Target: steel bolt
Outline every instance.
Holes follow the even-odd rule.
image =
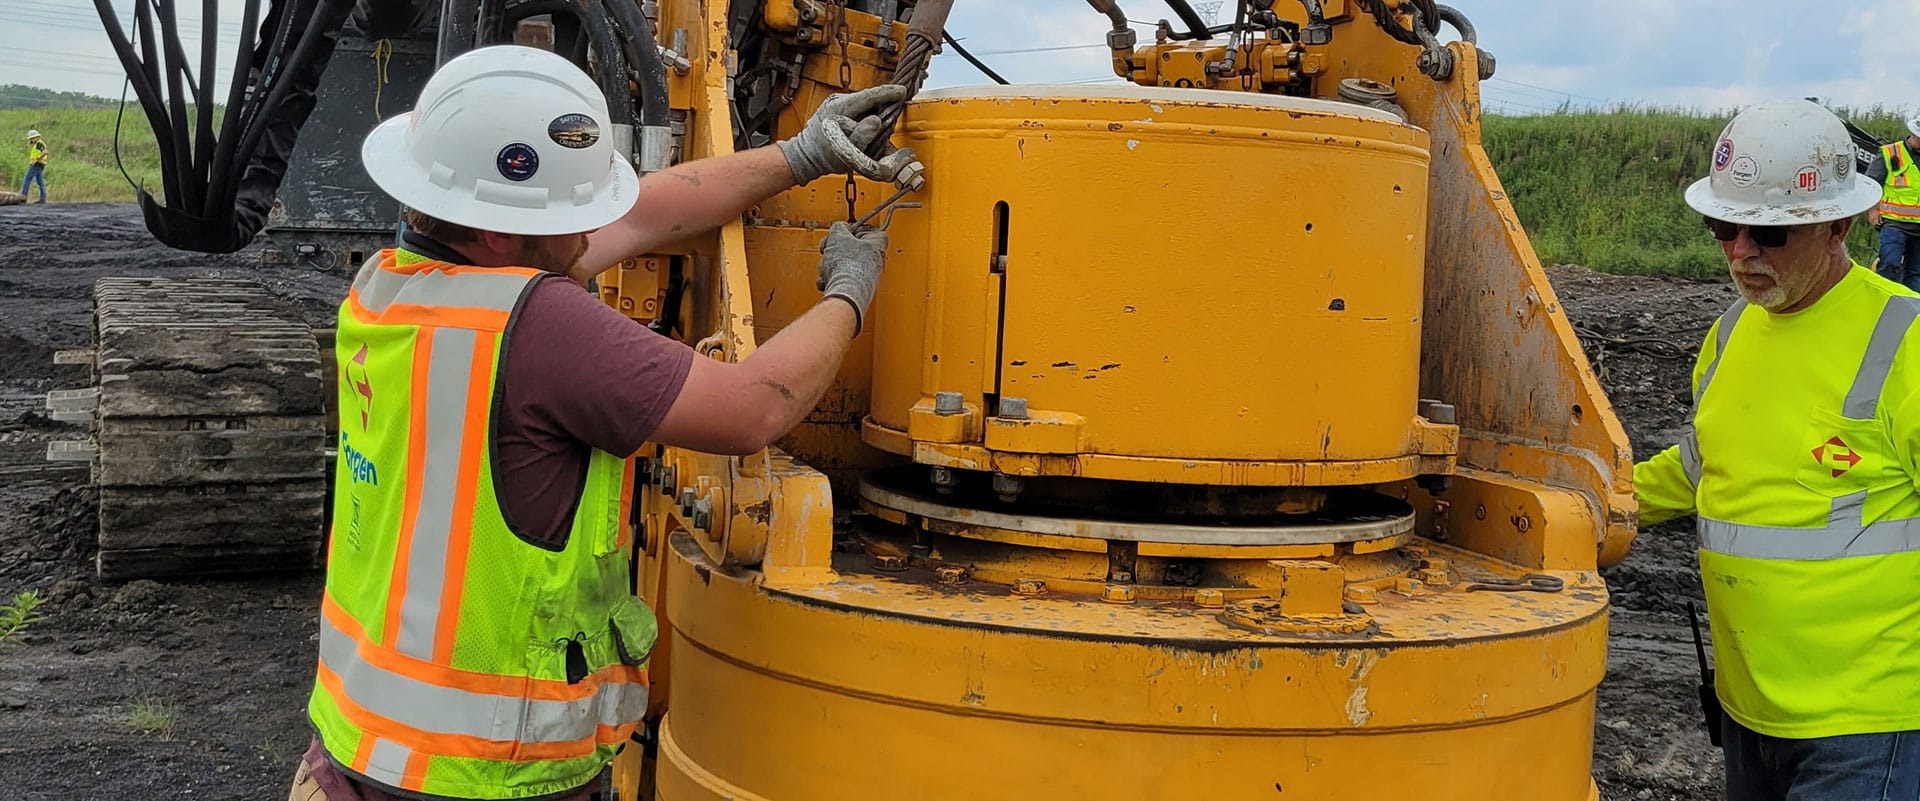
[[[997,416],[1004,419],[1017,420],[1023,420],[1028,419],[1028,408],[1026,399],[1022,398],[1003,397],[999,400]]]
[[[1027,596],[1037,596],[1045,591],[1046,586],[1043,581],[1035,579],[1020,579],[1015,582],[1013,591],[1016,595]]]
[[[692,515],[696,498],[695,490],[691,487],[682,489],[679,499],[680,512],[683,517],[689,517]]]
[[[936,465],[929,470],[929,479],[939,494],[951,494],[958,483],[958,477],[951,468]]]
[[[1225,605],[1224,593],[1216,589],[1203,589],[1195,591],[1194,600],[1198,606],[1210,608],[1221,608]]]
[[[938,582],[945,585],[957,585],[967,580],[969,571],[965,567],[956,565],[943,565],[935,569],[935,577]]]
[[[937,415],[948,416],[960,414],[964,411],[964,399],[962,393],[949,391],[936,392],[935,399],[935,411]]]
[[[1135,577],[1132,571],[1121,569],[1110,570],[1109,580],[1114,582],[1123,583],[1132,583]]]
[[[1396,580],[1395,587],[1395,591],[1405,595],[1413,595],[1420,592],[1424,589],[1422,582],[1417,579],[1403,577]]]
[[[659,467],[656,480],[660,488],[661,495],[671,498],[677,487],[677,471],[675,467],[663,464]]]
[[[712,515],[712,501],[708,498],[700,498],[693,504],[692,523],[696,529],[707,530],[710,526]]]
[[[1102,601],[1119,604],[1128,604],[1133,603],[1136,597],[1136,591],[1133,586],[1125,585],[1109,584],[1103,590]]]
[[[907,562],[903,556],[891,554],[880,554],[874,556],[874,568],[879,571],[890,572],[900,572],[906,570]]]
[[[1024,488],[1024,481],[1019,477],[1002,474],[995,474],[992,479],[992,488],[1001,501],[1011,503],[1018,499]]]
[[[1494,54],[1480,49],[1477,53],[1479,76],[1482,81],[1487,80],[1493,77],[1496,71],[1496,60]]]
[[[1375,588],[1368,586],[1354,585],[1345,588],[1344,595],[1346,601],[1361,604],[1372,604],[1378,602],[1378,596]]]

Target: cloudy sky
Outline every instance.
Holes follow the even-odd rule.
[[[1838,106],[1920,106],[1920,74],[1907,59],[1920,32],[1920,0],[1848,4],[1786,0],[1614,0],[1599,2],[1524,0],[1452,0],[1478,27],[1480,43],[1499,58],[1499,73],[1486,89],[1490,109],[1512,113],[1619,103],[1685,106],[1716,112],[1769,96],[1818,96]],[[1101,43],[1106,21],[1080,0],[958,0],[948,30],[1014,82],[1113,82]],[[89,0],[0,0],[0,84],[20,83],[117,97],[123,81]],[[985,80],[955,55],[938,56],[929,86],[977,83]],[[1145,0],[1119,0],[1143,32],[1169,13],[1162,4]],[[240,2],[221,0],[220,40],[230,48],[237,37]],[[188,29],[198,30],[200,2],[181,2]],[[125,14],[132,0],[111,0]]]

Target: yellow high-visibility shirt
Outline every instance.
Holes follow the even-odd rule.
[[[1728,715],[1749,729],[1774,737],[1801,738],[1920,729],[1920,342],[1920,295],[1855,264],[1842,281],[1807,309],[1779,316],[1740,301],[1708,331],[1693,373],[1695,412],[1691,435],[1635,468],[1634,479],[1645,523],[1697,513],[1702,580],[1709,607],[1717,667],[1716,690]]]

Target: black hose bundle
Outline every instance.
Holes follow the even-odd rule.
[[[1405,44],[1423,46],[1424,42],[1417,32],[1401,23],[1395,14],[1395,9],[1388,4],[1389,0],[1363,0],[1363,4],[1368,8],[1378,23],[1392,38]],[[1419,17],[1429,36],[1439,33],[1441,17],[1435,0],[1403,0],[1404,4],[1411,4],[1419,13]]]
[[[148,228],[162,243],[177,249],[227,254],[245,247],[264,226],[295,144],[296,135],[315,105],[315,91],[345,21],[354,8],[353,0],[274,0],[265,25],[261,24],[261,0],[244,0],[241,31],[244,38],[237,50],[218,135],[213,125],[219,1],[203,0],[199,80],[195,81],[179,35],[173,0],[135,0],[137,44],[128,38],[110,0],[94,0],[96,9],[154,133],[159,152],[164,204],[141,186],[136,193]],[[187,108],[190,99],[197,108],[190,123]]]

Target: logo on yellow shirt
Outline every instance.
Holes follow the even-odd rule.
[[[1811,451],[1816,462],[1831,469],[1833,477],[1840,477],[1860,463],[1863,458],[1838,436],[1834,436]]]

